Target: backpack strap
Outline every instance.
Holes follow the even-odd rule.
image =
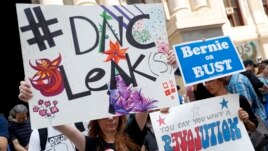
[[[76,128],[81,132],[85,131],[85,128],[83,122],[77,122],[79,123],[75,123]]]
[[[40,146],[42,151],[45,150],[46,144],[47,142],[48,132],[47,128],[40,128],[42,129],[38,129],[40,141]]]

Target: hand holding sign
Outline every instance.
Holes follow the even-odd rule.
[[[239,105],[237,100],[239,96],[233,94],[229,95],[221,96],[194,102],[185,104],[180,106],[170,108],[170,114],[161,114],[160,112],[156,112],[150,113],[151,119],[156,137],[159,149],[164,151],[173,150],[199,150],[218,151],[233,150],[233,148],[240,150],[255,151],[251,143],[248,135],[243,123],[239,120],[238,115],[238,111]],[[210,109],[207,108],[209,103]],[[223,102],[228,102],[227,104]]]
[[[218,77],[221,77],[240,72],[244,70],[244,66],[243,65],[236,49],[234,45],[229,37],[223,36],[224,37],[219,37],[203,40],[186,43],[178,44],[173,46],[173,48],[176,52],[177,57],[177,61],[181,70],[182,75],[184,82],[186,86],[203,82],[210,79],[214,79]]]

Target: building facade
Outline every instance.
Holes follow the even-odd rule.
[[[52,4],[63,5],[91,5],[95,4],[112,5],[121,5],[139,3],[163,3],[166,15],[167,29],[170,45],[171,46],[178,43],[209,38],[217,36],[226,35],[230,36],[236,46],[238,51],[243,59],[252,59],[257,62],[259,59],[268,59],[268,20],[267,15],[268,11],[267,0],[223,0],[219,1],[211,0],[32,0],[33,3],[48,5]]]

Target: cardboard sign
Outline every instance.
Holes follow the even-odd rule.
[[[241,44],[236,44],[236,48],[242,60],[246,60],[249,59],[253,61],[253,62],[257,64],[258,62],[258,54],[259,56],[258,51],[260,50],[259,46],[258,41],[246,41],[248,42],[239,43]]]
[[[209,39],[174,45],[173,48],[176,51],[177,59],[184,83],[186,86],[200,83],[206,81],[211,80],[233,74],[241,72],[245,70],[240,57],[236,49],[236,48],[231,40],[227,35],[222,37],[218,37]]]
[[[169,48],[163,8],[162,4],[142,5],[116,6],[66,6],[17,4],[17,11],[25,74],[26,78],[32,86],[34,96],[30,103],[30,110],[32,127],[36,128],[101,118],[111,116],[131,113],[178,105],[178,99],[175,81],[172,66],[168,65],[166,56]]]
[[[216,151],[239,150],[255,151],[250,140],[247,132],[244,125],[238,116],[239,102],[239,95],[235,94],[231,94],[229,95],[215,97],[199,101],[188,103],[178,106],[170,108],[170,109],[168,114],[161,114],[160,112],[156,112],[150,113],[151,120],[158,144],[159,150],[164,151],[170,151],[174,150],[178,151],[185,150],[197,150]]]

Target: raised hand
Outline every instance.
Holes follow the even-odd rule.
[[[174,66],[177,66],[177,63],[175,54],[173,50],[169,50],[167,56],[167,60],[168,62],[167,63]]]
[[[249,120],[249,116],[247,112],[241,108],[238,110],[239,118],[245,123],[247,123]]]
[[[31,99],[33,95],[32,92],[31,87],[29,83],[25,81],[21,81],[20,84],[19,88],[20,92],[18,96],[19,99],[25,102],[26,102],[30,101],[28,100]]]
[[[242,120],[245,126],[248,131],[254,131],[256,129],[256,125],[251,121],[250,122],[249,115],[246,111],[241,108],[238,110],[239,119],[240,118]]]
[[[168,114],[169,112],[169,108],[163,108],[159,110],[161,111],[160,112],[163,114]]]

